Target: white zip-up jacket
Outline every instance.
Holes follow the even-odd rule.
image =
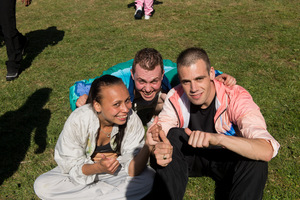
[[[86,104],[72,112],[65,124],[56,144],[54,158],[58,165],[62,173],[68,174],[74,181],[80,184],[89,184],[95,181],[96,174],[86,176],[82,171],[82,166],[87,163],[92,164],[91,156],[95,150],[98,131],[100,124],[96,111],[92,108],[91,104]],[[144,137],[145,131],[141,121],[135,112],[131,110],[128,114],[127,125],[121,146],[121,154],[117,159],[128,174],[128,167],[133,157],[138,154],[138,153],[144,144]],[[113,150],[116,146],[114,143],[115,137],[119,130],[118,126],[114,125],[112,130],[110,143]]]

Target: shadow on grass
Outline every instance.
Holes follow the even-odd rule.
[[[51,114],[50,110],[43,108],[49,99],[50,94],[53,89],[47,88],[43,88],[34,92],[27,100],[24,105],[17,110],[7,112],[0,117],[0,181],[0,185],[2,185],[3,181],[13,175],[17,170],[20,164],[24,159],[27,152],[30,146],[31,139],[31,135],[35,130],[34,140],[38,147],[35,151],[36,154],[43,153],[46,147],[47,127],[48,126]]]
[[[25,51],[25,55],[24,55],[20,70],[20,74],[28,68],[30,67],[33,61],[39,54],[43,52],[44,49],[50,45],[51,46],[58,44],[58,42],[63,40],[64,35],[64,31],[58,30],[57,31],[57,27],[53,26],[43,30],[38,30],[27,33],[25,35],[29,40],[28,46],[27,47]]]
[[[4,46],[4,40],[1,35],[0,40],[0,48]]]

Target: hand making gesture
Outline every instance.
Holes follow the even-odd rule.
[[[158,165],[165,167],[166,166],[172,161],[173,146],[170,143],[166,136],[166,135],[162,129],[161,125],[158,122],[158,117],[156,116],[152,126],[151,126],[147,132],[147,137],[155,146],[153,153],[154,154]]]

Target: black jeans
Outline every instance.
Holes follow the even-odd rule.
[[[182,128],[172,128],[168,134],[168,138],[173,146],[173,155],[172,162],[166,167],[153,166],[156,168],[156,174],[152,194],[152,199],[168,199],[179,200],[183,199],[188,181],[188,177],[194,177],[207,176],[212,178],[216,181],[215,199],[233,199],[240,200],[244,199],[251,200],[251,199],[255,200],[262,199],[264,187],[267,179],[268,171],[268,162],[251,160],[241,156],[231,151],[220,148],[209,149],[211,148],[194,148],[187,144],[188,137]]]
[[[16,27],[16,0],[0,0],[0,35],[4,37],[4,40],[6,45],[8,60],[6,63],[7,67],[7,71],[11,73],[16,73],[20,67],[20,63],[22,59],[22,50],[25,44],[26,40],[25,36],[24,36],[20,33],[18,31]]]

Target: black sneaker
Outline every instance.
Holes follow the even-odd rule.
[[[142,19],[143,12],[141,12],[143,11],[139,9],[137,10],[136,11],[134,16],[136,20],[137,19],[138,21],[138,19]]]
[[[11,81],[19,77],[17,76],[19,75],[18,72],[14,73],[11,73],[7,72],[6,79],[6,81]]]

